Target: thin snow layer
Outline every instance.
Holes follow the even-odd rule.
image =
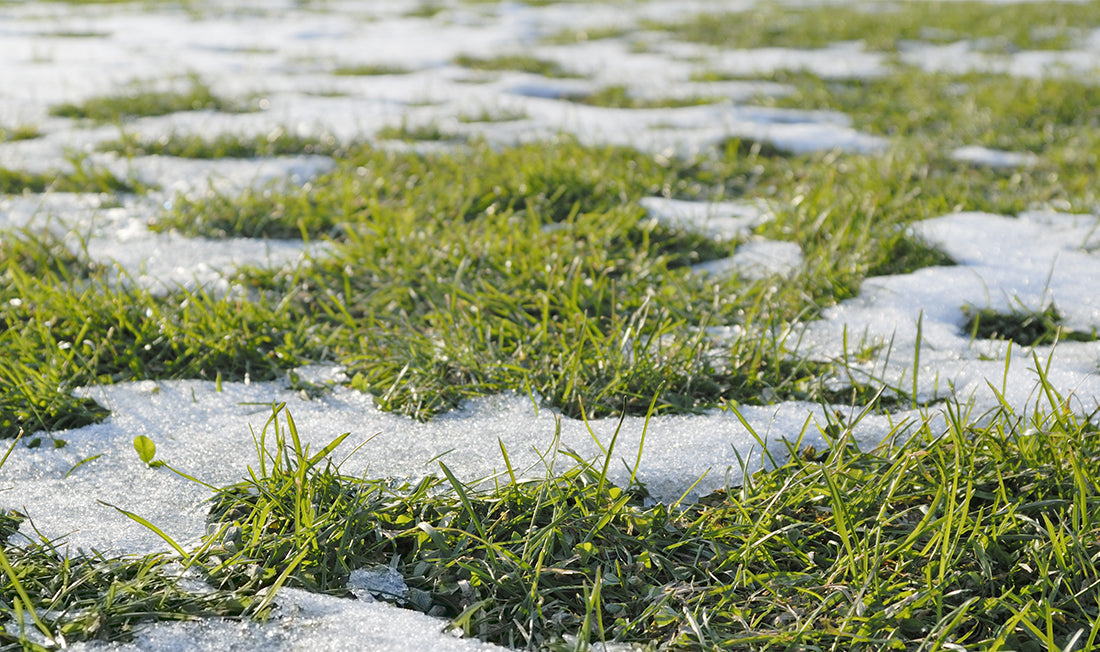
[[[1080,44],[1079,49],[1061,50],[1027,50],[1008,53],[987,51],[990,45],[998,46],[981,40],[965,40],[942,45],[918,43],[911,44],[899,57],[902,63],[918,67],[929,72],[943,72],[957,74],[973,72],[1001,73],[1019,77],[1038,78],[1051,76],[1090,77],[1100,66],[1100,30],[1094,30],[1091,36]]]
[[[756,238],[738,246],[733,256],[695,265],[692,269],[700,273],[720,276],[734,273],[751,280],[760,280],[774,276],[789,276],[797,271],[803,263],[803,252],[797,243]]]
[[[163,293],[180,287],[193,290],[200,287],[211,293],[223,294],[232,290],[229,278],[234,268],[243,265],[278,267],[304,263],[307,255],[324,251],[324,244],[307,244],[297,241],[233,238],[214,240],[188,238],[176,233],[154,233],[147,226],[160,209],[156,197],[128,199],[123,206],[114,206],[108,197],[100,195],[52,193],[45,195],[0,197],[0,229],[17,229],[31,233],[51,231],[65,239],[71,248],[84,251],[92,262],[112,268],[123,282],[132,283],[156,293]]]
[[[608,23],[607,7],[577,5],[541,8],[509,3],[493,6],[455,4],[431,19],[403,17],[416,3],[392,3],[396,11],[379,13],[355,4],[316,12],[297,3],[272,1],[249,7],[200,6],[190,15],[173,6],[127,8],[18,6],[0,7],[0,49],[6,55],[0,63],[0,125],[33,124],[46,134],[35,141],[0,144],[0,166],[40,170],[64,165],[67,151],[87,151],[100,141],[118,137],[118,127],[93,128],[49,115],[50,107],[95,96],[151,89],[187,89],[194,74],[220,94],[234,98],[261,97],[258,113],[224,114],[202,111],[136,120],[123,129],[147,138],[194,133],[205,135],[266,133],[278,128],[301,134],[332,134],[344,140],[373,138],[380,128],[432,123],[460,135],[484,136],[494,142],[518,142],[566,132],[588,143],[628,144],[659,153],[695,154],[730,136],[765,141],[794,152],[837,148],[868,152],[885,147],[885,140],[852,130],[842,114],[749,108],[738,104],[760,94],[782,94],[790,89],[780,84],[757,82],[692,82],[691,75],[710,68],[686,60],[685,44],[655,44],[653,52],[637,52],[627,39],[610,39],[568,46],[539,45],[541,37]],[[846,45],[819,56],[796,50],[723,54],[724,67],[735,70],[736,62],[760,72],[827,61],[832,68],[868,69],[867,54]],[[483,57],[516,52],[533,53],[591,78],[555,80],[520,72],[478,72],[452,65],[460,53]],[[705,98],[714,102],[705,106],[635,110],[580,106],[565,97],[624,83],[631,95],[647,100]],[[629,26],[645,18],[671,19],[691,9],[679,1],[617,8],[614,14]],[[409,74],[358,76],[334,76],[336,68],[357,65],[391,65]],[[168,187],[181,176],[137,158],[128,163]],[[458,120],[490,109],[524,114],[526,118],[506,123]],[[58,36],[65,33],[92,34],[81,38]]]
[[[216,619],[182,623],[162,622],[142,628],[131,643],[80,642],[67,648],[81,652],[249,652],[256,650],[340,652],[352,650],[367,652],[418,650],[445,650],[459,652],[487,652],[507,649],[472,639],[462,639],[443,631],[446,621],[386,603],[337,598],[285,587],[279,592],[278,606],[271,620],[264,622],[244,622]]]
[[[996,168],[1006,168],[1027,167],[1035,165],[1038,161],[1038,157],[1031,153],[1025,153],[993,149],[980,146],[965,146],[954,150],[949,154],[955,160],[973,165]]]
[[[1064,318],[1065,327],[1085,334],[1100,330],[1100,220],[1096,216],[1030,212],[1015,218],[981,213],[960,213],[920,222],[913,227],[915,235],[940,248],[957,262],[957,266],[924,268],[910,274],[867,279],[859,296],[825,311],[822,320],[807,325],[800,338],[805,351],[822,358],[850,361],[852,374],[859,381],[874,379],[909,392],[915,386],[921,400],[947,396],[974,401],[978,407],[993,407],[1000,391],[1010,404],[1021,410],[1039,400],[1037,358],[1055,389],[1066,394],[1074,408],[1090,413],[1100,402],[1100,342],[1065,342],[1028,349],[1002,341],[974,339],[965,331],[966,309],[992,309],[1002,313],[1038,312],[1053,304]],[[880,347],[869,363],[854,361],[861,348]]]
[[[764,202],[754,201],[697,202],[656,197],[647,197],[640,200],[639,204],[645,209],[649,217],[669,227],[687,230],[721,241],[733,240],[747,236],[755,228],[775,218],[771,208]]]

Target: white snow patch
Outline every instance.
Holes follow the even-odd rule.
[[[1038,157],[1031,153],[1024,153],[993,149],[975,145],[957,148],[950,153],[951,157],[955,160],[968,163],[973,165],[997,168],[1031,167],[1038,162]]]
[[[765,202],[752,200],[746,201],[702,202],[679,200],[657,197],[647,197],[638,201],[650,217],[672,228],[687,230],[721,241],[733,240],[747,236],[755,228],[775,218],[772,210]]]
[[[733,256],[694,265],[692,269],[697,272],[712,275],[722,275],[736,273],[747,279],[758,280],[774,276],[786,276],[794,273],[802,266],[803,254],[799,244],[791,242],[774,241],[761,238],[751,240],[738,246]]]
[[[449,622],[383,602],[370,602],[311,593],[299,589],[285,588],[278,593],[276,614],[266,622],[243,622],[221,619],[209,619],[184,623],[162,622],[141,628],[131,643],[80,642],[67,648],[79,652],[243,652],[255,650],[270,650],[275,652],[303,650],[322,651],[369,650],[373,652],[400,652],[408,650],[445,650],[459,652],[484,652],[507,649],[472,639],[462,639],[443,630]]]
[[[852,364],[851,371],[858,380],[873,378],[909,392],[917,372],[917,394],[921,400],[948,396],[974,401],[979,410],[995,407],[997,400],[990,386],[1003,394],[1010,404],[1022,409],[1041,398],[1036,392],[1038,373],[1030,352],[1017,345],[1011,356],[1007,342],[974,340],[964,330],[966,307],[1001,311],[1039,311],[1054,302],[1068,328],[1087,333],[1100,329],[1100,299],[1094,290],[1100,285],[1100,225],[1096,216],[1035,212],[1014,218],[980,213],[959,213],[919,222],[913,231],[955,259],[957,266],[925,268],[909,274],[866,279],[858,297],[823,311],[823,319],[806,325],[802,336],[803,352],[826,359],[849,360],[860,348],[881,346],[871,362]],[[1074,393],[1070,404],[1088,414],[1100,403],[1100,342],[1063,342],[1055,346],[1036,346],[1033,351],[1043,366],[1049,365],[1048,380],[1061,391]],[[918,326],[920,330],[919,365],[914,373]]]

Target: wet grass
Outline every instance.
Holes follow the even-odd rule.
[[[892,138],[885,154],[792,154],[738,139],[694,159],[673,159],[623,147],[587,147],[567,138],[508,148],[467,141],[443,151],[395,151],[285,135],[204,139],[175,134],[150,142],[127,134],[103,147],[122,154],[209,157],[323,153],[338,164],[303,187],[274,184],[237,193],[175,197],[151,226],[197,236],[327,239],[328,253],[295,268],[240,271],[225,296],[181,290],[155,296],[90,261],[78,242],[45,232],[0,232],[0,437],[53,432],[102,420],[107,410],[72,393],[80,385],[146,379],[272,380],[309,361],[335,362],[384,409],[426,419],[477,396],[525,390],[568,415],[679,414],[788,400],[869,404],[872,412],[911,403],[912,396],[876,397],[879,387],[834,388],[838,365],[802,360],[788,328],[857,293],[864,278],[953,263],[945,254],[908,234],[912,223],[961,209],[1013,214],[1039,205],[1094,212],[1099,100],[1088,83],[1067,79],[1017,80],[997,75],[939,75],[903,69],[882,79],[840,82],[792,72],[775,75],[796,93],[761,104],[845,110],[859,127]],[[611,640],[662,649],[1091,649],[1097,642],[1100,447],[1095,421],[1076,415],[1036,362],[1043,404],[1023,415],[1006,404],[983,415],[949,403],[900,425],[878,448],[861,447],[852,436],[858,424],[826,411],[825,451],[792,442],[766,472],[747,467],[743,482],[692,504],[652,504],[640,482],[610,483],[606,465],[638,454],[610,449],[606,458],[584,460],[551,446],[539,478],[511,473],[486,481],[455,477],[447,467],[416,485],[344,475],[320,452],[301,448],[288,414],[277,410],[263,431],[252,475],[212,496],[209,535],[199,547],[135,559],[63,555],[49,542],[4,539],[0,609],[16,625],[0,633],[0,644],[34,649],[29,640],[128,640],[144,622],[209,617],[250,618],[268,615],[284,585],[346,596],[350,571],[382,565],[398,570],[411,589],[400,605],[444,617],[464,635],[530,649],[562,649]],[[647,197],[767,200],[776,216],[754,234],[798,243],[806,262],[790,276],[760,280],[699,277],[690,266],[730,255],[739,242],[720,243],[649,220],[637,201]],[[927,41],[986,35],[995,17],[1016,16],[991,42],[1033,47],[1066,42],[1096,5],[987,5],[929,3]],[[1030,346],[1097,335],[1067,332],[1054,306],[1037,312],[969,311],[968,333]],[[133,189],[79,161],[74,176],[0,172],[4,192],[60,190],[124,193]],[[955,163],[944,152],[968,143],[1035,152],[1041,159],[1033,168],[1001,171]],[[81,117],[110,123],[196,103],[139,95],[135,101],[88,103]],[[770,45],[798,39],[821,11],[795,8],[753,38]],[[868,33],[868,44],[888,50],[908,36],[905,16],[926,9],[907,3],[890,10],[899,27]],[[648,107],[614,86],[593,103],[604,106]],[[680,36],[741,48],[739,32],[692,35],[673,25]],[[197,594],[180,581],[181,564],[213,589]],[[816,26],[831,40],[850,27],[824,21]],[[405,128],[393,135],[421,141],[442,135]],[[737,328],[743,336],[715,340],[710,326]],[[754,24],[712,21],[714,30],[749,30]],[[14,532],[20,515],[0,515],[2,534]],[[858,28],[868,15],[838,14]]]
[[[482,58],[469,55],[460,55],[453,60],[456,65],[476,70],[491,71],[516,71],[530,73],[552,78],[574,78],[582,76],[566,70],[557,63],[552,61],[537,58],[529,55],[516,54]]]

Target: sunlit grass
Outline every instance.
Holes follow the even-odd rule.
[[[188,88],[180,91],[162,91],[150,90],[144,85],[136,83],[118,94],[93,97],[81,102],[60,104],[51,108],[50,113],[55,116],[82,119],[103,123],[119,122],[139,117],[158,116],[182,111],[213,110],[227,112],[238,112],[256,110],[242,102],[230,100],[215,95],[209,87],[196,78],[192,78]]]
[[[100,142],[96,147],[99,151],[116,152],[126,157],[158,155],[200,159],[235,158],[249,158],[304,154],[311,155],[334,155],[348,150],[348,145],[341,145],[333,135],[305,136],[290,133],[283,129],[276,129],[266,134],[248,137],[225,134],[210,138],[195,134],[187,135],[174,134],[151,138],[144,138],[124,131],[118,139]]]
[[[518,71],[531,73],[553,78],[565,78],[582,76],[566,70],[555,62],[541,59],[528,55],[515,54],[517,55],[503,55],[487,58],[480,58],[469,55],[461,55],[455,58],[454,63],[457,65],[477,70],[496,71]]]
[[[6,604],[19,603],[46,634],[125,641],[141,620],[260,616],[279,602],[278,588],[289,586],[346,596],[350,571],[384,566],[398,571],[410,589],[407,595],[378,597],[444,618],[461,634],[525,649],[554,649],[568,641],[629,643],[676,648],[841,647],[856,650],[933,648],[945,643],[983,649],[1029,649],[1034,646],[1091,648],[1100,633],[1100,579],[1091,560],[1099,552],[1100,514],[1096,507],[1100,431],[1062,408],[1063,397],[1044,383],[1050,403],[1026,416],[1004,405],[985,416],[947,405],[944,422],[920,420],[901,425],[880,445],[863,449],[852,436],[857,423],[841,420],[821,426],[831,446],[821,451],[794,441],[772,471],[746,468],[743,482],[689,504],[650,504],[640,477],[621,487],[607,477],[611,456],[636,457],[606,441],[609,457],[586,461],[560,449],[549,435],[542,477],[516,474],[502,448],[507,472],[490,482],[462,480],[441,462],[437,476],[405,485],[344,475],[327,458],[348,436],[337,437],[320,451],[303,447],[293,419],[278,406],[259,436],[250,478],[216,491],[210,510],[211,534],[193,551],[167,538],[179,556],[156,555],[124,562],[95,557],[60,563],[48,545],[5,546],[17,578],[3,589]],[[167,569],[170,562],[183,563],[215,588],[199,596],[185,592]],[[99,608],[95,588],[127,578],[126,598]],[[153,441],[138,449],[146,461],[172,472],[156,455]],[[134,608],[150,599],[160,606],[152,611]]]
[[[760,105],[845,111],[856,127],[891,139],[885,153],[793,155],[763,142],[732,139],[693,159],[677,159],[623,147],[589,147],[567,138],[507,148],[457,139],[433,124],[382,129],[378,138],[426,142],[421,153],[289,135],[141,138],[126,132],[99,148],[125,156],[252,157],[307,153],[334,156],[336,167],[299,188],[281,182],[237,192],[172,197],[150,226],[195,237],[297,238],[328,241],[323,255],[289,269],[239,271],[225,296],[180,289],[157,296],[89,260],[77,238],[43,232],[0,231],[0,436],[33,438],[103,420],[108,410],[72,393],[77,386],[143,379],[294,380],[292,369],[307,362],[336,362],[381,408],[427,420],[474,397],[519,390],[571,416],[678,414],[794,399],[865,406],[870,414],[917,402],[898,388],[834,386],[842,365],[803,360],[790,328],[857,294],[864,278],[954,262],[907,229],[917,221],[964,209],[1010,214],[1038,207],[1095,212],[1100,97],[1089,80],[929,73],[902,67],[879,79],[827,80],[802,72],[769,76],[794,88],[790,96],[756,98]],[[205,617],[265,617],[286,585],[346,596],[349,572],[382,564],[401,573],[411,590],[398,604],[445,618],[464,635],[518,647],[554,650],[610,640],[661,649],[1092,649],[1100,636],[1098,415],[1077,415],[1035,361],[1041,400],[1024,413],[1005,403],[983,415],[951,402],[898,425],[878,447],[860,446],[854,423],[831,408],[818,428],[830,445],[820,451],[796,442],[728,488],[691,504],[653,504],[640,478],[616,487],[606,471],[638,450],[586,461],[554,446],[555,432],[544,433],[547,468],[525,475],[501,456],[508,473],[489,479],[459,478],[446,467],[415,485],[346,475],[326,458],[344,438],[319,451],[302,448],[289,415],[278,408],[262,431],[252,475],[212,495],[209,536],[193,550],[165,538],[176,553],[122,559],[62,554],[52,542],[8,540],[23,517],[3,513],[0,606],[10,623],[0,644],[34,649],[29,640],[129,640],[143,623]],[[1096,22],[1097,3],[900,3],[871,11],[831,6],[757,10],[647,27],[730,49],[773,44],[812,48],[849,37],[889,52],[909,38],[932,42],[983,37],[985,50],[1065,46]],[[776,216],[752,235],[798,243],[806,262],[790,275],[760,280],[695,275],[692,265],[729,256],[737,246],[657,223],[638,204],[651,196],[701,200],[744,199],[766,202]],[[194,109],[242,110],[197,80],[181,94],[133,90],[53,110],[57,114],[107,123]],[[960,332],[1027,346],[1096,338],[1096,332],[1067,332],[1054,305],[1005,313],[968,308]],[[4,193],[70,191],[118,194],[139,190],[75,156],[72,172],[43,174],[0,169]],[[971,143],[1037,155],[1031,168],[993,170],[951,161],[949,149]],[[457,58],[457,66],[568,76],[552,61],[521,55],[487,59]],[[711,101],[639,99],[622,85],[573,100],[615,108],[659,108]],[[623,36],[611,29],[556,35],[560,43]],[[178,580],[181,564],[213,588],[197,595]],[[460,119],[486,122],[525,117],[493,108]],[[171,473],[149,442],[138,449],[160,472]],[[729,78],[708,64],[694,78],[704,82]],[[742,333],[734,340],[712,340],[711,325]],[[349,69],[334,74],[400,74],[401,69]],[[14,126],[0,140],[38,135]],[[426,2],[412,13],[432,17],[440,7]]]

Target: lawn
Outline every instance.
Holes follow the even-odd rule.
[[[0,499],[2,649],[140,650],[217,648],[448,649],[1092,649],[1100,636],[1100,295],[1100,212],[1094,174],[1100,145],[1100,3],[855,2],[817,6],[712,2],[697,14],[674,2],[193,2],[0,2],[0,88],[0,212]]]

